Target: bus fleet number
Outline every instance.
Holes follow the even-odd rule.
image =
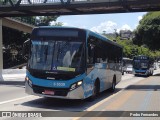
[[[53,86],[60,86],[58,87],[62,86],[65,86],[65,83],[53,83]]]

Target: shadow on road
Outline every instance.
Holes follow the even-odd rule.
[[[31,107],[34,109],[37,108],[41,110],[52,110],[69,111],[84,111],[92,106],[105,99],[109,97],[123,89],[125,91],[133,90],[140,91],[160,91],[160,85],[156,85],[134,84],[135,85],[131,85],[126,88],[115,89],[117,90],[113,93],[110,93],[108,90],[101,93],[97,98],[97,99],[91,102],[89,102],[85,100],[68,100],[47,98],[39,98],[25,102],[20,105],[24,106]],[[160,74],[158,74],[156,75],[150,77],[159,76]]]
[[[127,90],[131,90],[144,91],[160,91],[160,85],[131,85],[126,88],[124,89]]]
[[[0,85],[4,85],[15,86],[15,87],[20,86],[20,87],[25,85],[25,82],[23,81],[0,81]]]
[[[90,102],[89,102],[86,100],[73,100],[61,99],[45,98],[41,98],[33,100],[26,102],[25,102],[22,104],[21,105],[30,107],[35,108],[43,108],[43,110],[47,109],[48,111],[48,109],[53,110],[61,110],[65,111],[63,110],[72,111],[83,111],[97,103],[116,93],[120,91],[122,89],[115,89],[117,90],[114,93],[110,93],[108,90],[103,92],[98,96],[97,97],[94,101]]]
[[[146,83],[142,84],[137,84],[131,85],[124,89],[125,90],[130,90],[143,91],[160,91],[160,84],[144,84]],[[149,80],[151,81],[155,80],[158,82],[156,83],[160,83],[156,80],[158,80],[160,81],[160,79],[156,79],[158,78],[157,77],[159,78],[160,74],[159,73],[152,76],[148,77],[153,79]]]

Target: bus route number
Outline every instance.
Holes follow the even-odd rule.
[[[57,86],[60,87],[65,86],[65,83],[61,83],[57,82],[58,83],[54,82],[53,85],[53,86]]]

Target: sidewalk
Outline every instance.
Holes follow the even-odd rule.
[[[26,69],[4,69],[2,72],[2,76],[4,81],[24,81],[26,74]]]
[[[3,80],[6,81],[24,81],[25,79],[26,73],[26,69],[4,69],[2,72]],[[122,81],[134,78],[134,75],[132,74],[126,74],[122,76]],[[156,70],[154,70],[154,75],[160,73],[160,69]]]

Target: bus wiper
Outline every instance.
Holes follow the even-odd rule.
[[[44,51],[45,59],[46,62],[47,60],[48,50],[48,46],[47,46]]]
[[[60,49],[60,45],[58,43],[58,49],[57,54],[58,52],[57,56],[56,60],[57,58],[57,62],[58,62],[59,54],[61,53]]]

